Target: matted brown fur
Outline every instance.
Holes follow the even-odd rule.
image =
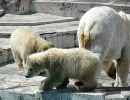
[[[85,36],[84,31],[84,29],[81,35],[81,37],[82,47],[85,48],[88,46],[89,38],[88,36]],[[84,27],[85,29],[85,25],[86,25],[84,22]]]
[[[107,74],[107,75],[113,79],[115,80],[116,78],[116,69],[114,65],[114,62],[108,71]]]

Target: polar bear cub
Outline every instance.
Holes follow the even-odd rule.
[[[17,29],[12,33],[10,40],[10,43],[13,56],[15,61],[18,65],[19,69],[20,72],[24,72],[26,60],[29,55],[34,53],[44,51],[50,48],[54,47],[52,44],[46,41],[41,38],[40,37],[40,36],[36,34],[28,27],[21,27]]]
[[[48,78],[44,81],[46,82],[41,82],[42,83],[40,87],[40,89],[46,91],[50,90],[54,87],[58,86],[65,78],[66,77],[74,79],[78,79],[80,81],[78,81],[74,84],[78,84],[78,82],[83,82],[83,87],[79,89],[83,90],[86,89],[91,89],[96,88],[97,84],[97,78],[99,71],[100,67],[99,66],[99,60],[97,56],[93,53],[90,51],[80,48],[65,49],[51,48],[44,52],[36,53],[29,56],[27,62],[26,66],[28,70],[27,69],[26,76],[24,77],[30,78],[40,73],[41,71],[46,70],[48,74]],[[44,83],[44,85],[42,84]]]

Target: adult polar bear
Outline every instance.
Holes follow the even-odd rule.
[[[128,16],[123,12],[122,11],[118,13],[113,9],[109,7],[103,6],[101,7],[95,7],[90,10],[86,13],[84,14],[80,21],[77,34],[78,38],[79,46],[81,48],[86,48],[95,53],[99,58],[103,68],[107,73],[111,67],[112,61],[114,58],[117,62],[116,73],[116,81],[114,85],[116,87],[123,87],[127,86],[126,83],[128,75],[129,70],[130,54],[130,22],[128,22]]]

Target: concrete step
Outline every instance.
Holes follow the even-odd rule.
[[[9,43],[10,43],[9,39],[5,38],[0,38],[0,64],[3,63],[8,62],[12,60],[13,60],[12,52],[11,51]]]
[[[67,22],[71,21],[75,21],[78,19],[71,17],[63,17],[49,14],[37,13],[28,13],[24,15],[17,15],[11,14],[7,14],[0,18],[0,26],[32,26],[41,25],[55,23]]]
[[[71,22],[55,23],[42,25],[34,26],[30,26],[30,27],[34,32],[38,34],[43,38],[48,41],[53,43],[56,47],[65,48],[76,47],[77,45],[77,39],[76,35],[78,24],[80,22],[76,21],[71,21]],[[13,60],[12,54],[11,51],[9,44],[10,42],[9,43],[10,39],[10,36],[14,30],[22,26],[0,26],[0,63],[3,63]]]
[[[42,25],[32,26],[28,26],[38,34],[43,35],[48,34],[52,35],[50,34],[56,34],[57,33],[58,34],[63,33],[76,32],[78,27],[79,21],[70,21],[68,22],[54,23]],[[0,38],[9,38],[13,31],[18,28],[22,26],[0,26]]]
[[[111,85],[114,81],[106,76],[103,71],[99,77],[99,83],[103,83],[101,84],[105,87],[103,88],[97,88],[95,91],[91,92],[77,92],[73,85],[75,81],[75,80],[70,79],[70,82],[67,89],[57,90],[55,90],[55,87],[52,91],[46,92],[41,92],[38,90],[38,86],[42,80],[43,80],[47,77],[37,76],[28,79],[23,76],[18,75],[18,68],[15,62],[10,62],[9,63],[3,64],[0,65],[0,99],[3,100],[21,100],[22,97],[22,100],[60,100],[89,100],[87,99],[94,100],[118,100],[116,99],[123,100],[128,100],[130,97],[130,92],[128,92],[128,88],[120,89],[122,88],[111,88]],[[127,81],[130,81],[130,77],[129,80]]]
[[[85,0],[66,0],[68,1],[64,0],[33,0],[31,4],[31,6],[30,11],[35,12],[45,13],[57,15],[68,17],[69,16],[70,18],[70,16],[72,17],[79,18],[87,11],[91,8],[97,6],[109,6],[113,8],[118,11],[122,10],[123,11],[127,13],[130,13],[130,2],[128,0],[125,2],[120,4],[120,1],[119,3],[109,2],[99,2],[97,1],[101,1],[101,0],[96,0],[97,2],[92,2],[90,0],[86,0],[86,1],[90,1],[90,2],[84,2]],[[103,0],[102,1],[106,1],[107,0]],[[95,0],[93,0],[91,0],[93,1]]]

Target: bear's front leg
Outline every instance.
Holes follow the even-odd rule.
[[[41,83],[40,87],[39,85],[39,90],[44,91],[49,91],[53,89],[54,87],[58,85],[60,81],[55,79],[54,77],[50,77],[48,78],[42,82]]]
[[[23,63],[21,58],[16,52],[12,51],[13,56],[15,61],[18,65],[19,70],[18,73],[19,75],[23,75],[24,74],[24,70]]]

